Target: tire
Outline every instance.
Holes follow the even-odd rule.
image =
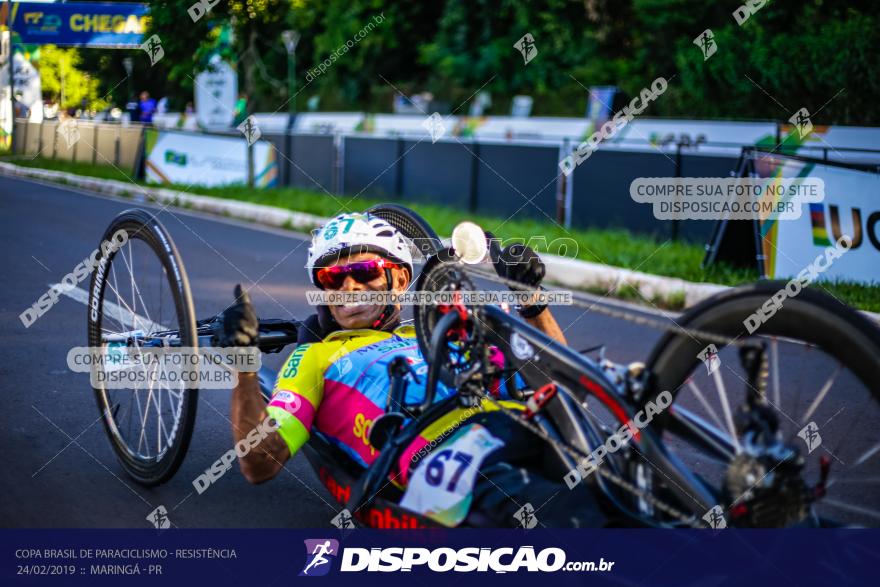
[[[401,205],[387,203],[376,205],[367,210],[367,213],[381,218],[396,228],[406,237],[411,240],[420,253],[425,257],[437,254],[443,248],[440,238],[430,225],[417,213]]]
[[[127,243],[118,249],[100,253],[91,279],[88,300],[88,338],[90,347],[102,347],[113,332],[131,332],[141,329],[154,332],[166,329],[178,332],[181,346],[197,347],[196,321],[186,271],[171,237],[155,216],[146,210],[130,209],[117,216],[104,233],[101,243],[108,241],[120,230],[128,233]],[[140,484],[153,487],[173,477],[185,457],[194,427],[199,389],[166,390],[160,387],[156,391],[136,388],[132,390],[106,389],[102,386],[93,388],[106,433],[125,472]],[[126,438],[122,405],[127,395],[128,432],[131,432],[135,400],[142,418],[136,446],[132,446],[134,438]],[[159,290],[159,312],[155,319],[150,313],[142,289],[148,297],[154,286]],[[147,428],[152,408],[156,408],[156,454],[150,454],[149,436],[152,432],[152,424]],[[136,282],[134,252],[140,250],[136,266],[154,268],[158,271]],[[126,305],[124,294],[127,283],[118,284],[116,274],[127,270],[131,288],[131,301]],[[170,320],[162,315],[165,288],[170,290],[173,312]],[[167,393],[166,410],[170,410],[170,422],[163,416],[162,405],[163,391]],[[148,320],[140,321],[138,310],[146,312]],[[141,409],[141,393],[146,393],[146,405]],[[126,321],[130,321],[131,331],[124,330]]]
[[[764,396],[779,422],[779,436],[804,455],[806,464],[800,474],[808,487],[820,477],[818,461],[824,452],[833,457],[830,470],[839,475],[860,475],[842,482],[836,489],[860,505],[843,510],[828,496],[810,503],[810,507],[839,509],[842,513],[839,523],[880,526],[880,494],[876,485],[871,491],[856,492],[854,484],[866,483],[880,475],[879,445],[866,450],[858,431],[859,423],[875,426],[880,416],[880,329],[863,315],[821,291],[806,287],[796,296],[785,299],[776,313],[750,334],[742,322],[787,284],[782,281],[764,281],[726,291],[695,306],[676,322],[682,326],[765,344],[767,359],[764,365],[767,374],[762,377]],[[716,412],[715,426],[728,438],[738,441],[740,423],[734,424],[735,410],[745,403],[735,396],[741,390],[743,400],[750,391],[749,379],[734,375],[738,367],[748,370],[733,348],[718,344],[718,365],[704,369],[698,356],[710,342],[691,335],[668,332],[661,338],[646,363],[653,378],[651,389],[638,407],[642,409],[664,389],[674,393],[672,409]],[[732,459],[726,463],[693,453],[694,440],[674,431],[664,413],[651,424],[661,435],[665,433],[664,442],[690,463],[689,467],[707,480],[720,472],[729,484]],[[823,449],[814,453],[807,440],[796,438],[810,425],[822,425]],[[858,462],[858,458],[837,458],[839,449],[872,456],[869,466],[860,471],[845,465]],[[804,358],[789,363],[787,372],[780,360],[797,355]],[[717,406],[729,405],[730,420],[725,418],[724,410],[710,407],[713,400]],[[713,387],[718,394],[702,393],[700,387]],[[870,517],[866,517],[863,502],[870,502]],[[812,515],[825,521],[826,511]],[[709,481],[717,489],[726,484]],[[877,438],[867,427],[868,438]],[[724,359],[724,351],[736,359]],[[707,423],[711,419],[699,414]]]
[[[833,356],[848,363],[880,402],[880,329],[859,313],[828,295],[812,288],[805,288],[798,296],[785,300],[782,308],[765,324],[756,331],[758,335],[785,337],[813,343]],[[749,335],[742,321],[787,284],[783,281],[762,281],[749,285],[730,289],[702,302],[683,314],[678,324],[731,337]],[[669,332],[657,343],[647,362],[647,366],[656,377],[656,390],[675,388],[677,374],[686,369],[691,369],[699,362],[695,357],[708,342],[686,336]]]

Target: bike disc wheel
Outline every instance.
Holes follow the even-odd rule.
[[[148,210],[127,210],[117,216],[103,235],[102,242],[109,241],[120,231],[127,233],[127,242],[117,250],[110,250],[105,258],[102,250],[90,283],[88,303],[88,338],[90,347],[107,347],[111,344],[125,344],[128,353],[137,354],[140,342],[162,331],[166,337],[179,338],[179,346],[196,348],[198,344],[193,306],[186,271],[171,237]],[[125,388],[100,384],[93,388],[106,432],[117,456],[126,473],[139,483],[148,486],[160,484],[171,478],[179,467],[187,451],[195,421],[198,389],[181,382],[166,383],[150,381],[145,383],[135,382]]]
[[[777,436],[784,445],[796,448],[804,463],[799,476],[808,490],[815,490],[825,469],[824,497],[810,497],[801,524],[880,526],[880,443],[875,430],[880,418],[880,330],[867,318],[828,295],[809,287],[789,299],[751,335],[743,323],[787,283],[780,281],[765,281],[725,292],[692,308],[676,322],[682,326],[719,334],[763,346],[764,358],[758,379],[750,379],[748,364],[734,345],[716,344],[716,348],[704,353],[711,343],[695,335],[668,332],[656,346],[646,365],[655,378],[648,401],[666,389],[675,396],[670,411],[687,412],[699,418],[734,454],[727,461],[675,422],[682,414],[662,415],[652,424],[675,455],[723,496],[727,504],[726,518],[752,505],[760,526],[787,525],[795,522],[785,514],[799,490],[784,494],[790,501],[765,493],[765,502],[755,501],[756,491],[787,469],[774,469],[772,459],[762,467],[752,468],[740,410],[754,381],[779,425]],[[745,478],[737,483],[734,472],[746,472]],[[797,480],[791,487],[801,487]]]

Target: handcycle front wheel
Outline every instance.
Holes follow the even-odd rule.
[[[795,524],[880,526],[880,447],[875,429],[880,419],[880,329],[868,319],[817,288],[806,288],[785,300],[771,317],[764,319],[759,310],[787,283],[780,281],[767,281],[729,290],[694,307],[677,321],[681,326],[719,334],[751,347],[702,340],[697,333],[667,333],[658,343],[646,366],[654,378],[654,391],[645,401],[668,389],[674,396],[672,407],[652,423],[669,449],[717,492],[726,520],[746,526],[782,526]],[[759,428],[770,423],[769,432]]]
[[[192,299],[185,268],[171,237],[155,216],[146,210],[132,209],[119,214],[106,229],[101,242],[126,241],[119,247],[101,250],[91,279],[88,298],[88,345],[93,348],[101,348],[103,353],[112,352],[111,346],[123,347],[131,355],[142,354],[142,343],[157,333],[169,333],[178,346],[197,348],[198,342]],[[144,377],[131,383],[104,384],[108,377],[93,380],[93,388],[105,429],[120,463],[128,475],[141,484],[148,486],[158,485],[170,479],[180,466],[187,451],[195,422],[198,389],[181,382],[156,381],[157,377],[145,367],[137,374]],[[99,367],[106,372],[113,367]]]

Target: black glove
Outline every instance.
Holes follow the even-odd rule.
[[[500,277],[519,282],[525,285],[535,287],[539,286],[545,275],[545,266],[536,252],[528,246],[521,244],[513,244],[504,248],[496,259],[493,259],[495,270]]]
[[[251,346],[256,343],[259,327],[259,322],[247,292],[243,290],[241,284],[237,284],[235,288],[236,301],[223,312],[221,328],[214,335],[214,345],[221,347],[244,346]]]
[[[546,273],[546,268],[539,255],[531,248],[522,244],[513,244],[507,246],[492,258],[495,269],[498,275],[503,278],[515,281],[527,286],[538,288]],[[535,317],[546,309],[546,304],[535,304],[519,308],[522,317],[531,318]]]

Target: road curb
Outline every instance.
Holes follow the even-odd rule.
[[[153,200],[159,203],[250,221],[271,226],[307,231],[324,223],[327,219],[319,216],[262,205],[202,195],[196,195],[159,187],[154,188],[121,181],[82,176],[71,173],[19,166],[10,163],[0,162],[0,173],[11,176],[37,179],[69,185],[107,195],[112,195],[135,200],[139,198]]]
[[[24,177],[52,181],[118,197],[151,199],[160,203],[253,222],[270,226],[306,231],[323,224],[329,218],[263,205],[201,195],[195,195],[159,187],[154,188],[113,180],[82,176],[71,173],[20,166],[0,161],[0,174],[17,177]],[[542,258],[546,265],[548,281],[569,288],[601,292],[613,295],[623,291],[634,292],[650,304],[683,298],[684,306],[689,307],[730,287],[721,285],[687,281],[681,279],[654,275],[637,271],[543,253]],[[866,315],[880,323],[880,314],[862,311]]]

